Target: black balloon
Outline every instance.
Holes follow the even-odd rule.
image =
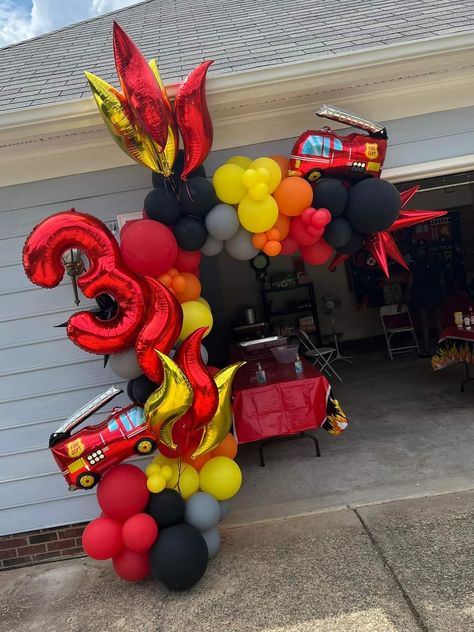
[[[208,234],[204,223],[200,218],[188,215],[181,217],[175,225],[173,231],[179,247],[185,250],[191,251],[198,250],[203,246],[206,241]]]
[[[183,213],[198,216],[204,218],[207,214],[218,202],[212,182],[203,177],[192,177],[181,185],[180,192],[180,205]]]
[[[336,248],[337,252],[344,254],[349,254],[347,255],[353,254],[362,248],[364,239],[364,235],[356,232],[353,232],[351,237],[349,241],[340,247]]]
[[[168,226],[174,225],[181,215],[179,204],[176,196],[172,188],[164,188],[154,189],[147,194],[144,201],[144,208],[147,218],[158,221]]]
[[[156,494],[151,494],[149,502],[145,511],[152,516],[160,528],[168,527],[184,521],[185,509],[185,503],[183,499],[177,491],[170,489],[165,489],[161,492]]]
[[[180,524],[167,528],[161,533],[150,551],[150,563],[152,576],[161,581],[171,590],[183,591],[190,588],[200,580],[206,571],[208,560],[208,549],[204,538],[198,530],[186,524]]]
[[[142,375],[137,378],[131,381],[132,385],[130,391],[132,396],[131,398],[135,403],[140,404],[144,404],[148,398],[158,387],[158,385],[150,380],[146,375]],[[127,394],[129,391],[128,386],[127,388]]]
[[[338,216],[343,213],[347,203],[348,195],[347,189],[341,181],[333,178],[322,178],[312,184],[313,192],[313,201],[312,206],[317,209],[320,208],[325,208],[329,210],[334,217]]]
[[[324,235],[324,239],[327,243],[335,248],[342,246],[348,242],[351,238],[353,230],[349,221],[342,217],[335,217],[325,228]]]
[[[127,384],[127,395],[132,402],[134,402],[133,387],[133,382],[136,380],[130,380]]]
[[[400,212],[401,204],[399,192],[390,182],[376,178],[369,178],[356,184],[350,189],[348,202],[346,210],[346,216],[353,226],[354,230],[365,233],[371,233],[385,230],[396,220]]]
[[[152,172],[152,179],[153,187],[160,188],[167,185],[172,187],[175,191],[179,190],[184,163],[184,150],[179,150],[173,169],[173,173],[171,177],[167,179],[160,174]],[[197,176],[206,177],[205,167],[201,165],[190,174],[189,179]]]

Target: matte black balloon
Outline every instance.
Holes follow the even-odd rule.
[[[203,177],[192,177],[182,184],[180,190],[180,205],[183,213],[198,216],[204,218],[209,212],[218,202],[212,182]]]
[[[131,390],[133,397],[133,402],[140,404],[144,404],[148,398],[158,387],[158,385],[150,380],[146,375],[142,375],[132,381],[133,383]]]
[[[133,392],[133,382],[136,380],[129,380],[127,384],[127,390],[126,388],[127,394],[127,395],[132,402],[135,402]]]
[[[167,179],[160,174],[152,172],[152,179],[153,187],[158,188],[164,187],[165,185],[172,186],[176,192],[179,190],[184,163],[184,152],[181,148],[178,153],[173,169],[173,173],[171,177]],[[201,165],[190,174],[188,178],[198,177],[206,177],[205,167]]]
[[[329,210],[334,217],[343,213],[347,203],[348,197],[347,189],[341,181],[333,178],[322,178],[312,184],[313,192],[313,201],[312,206],[317,209],[320,208],[325,208]]]
[[[357,232],[353,232],[351,238],[347,243],[340,247],[336,248],[337,252],[344,254],[353,254],[362,248],[364,239],[365,236]]]
[[[356,184],[350,189],[348,202],[345,215],[352,225],[354,230],[364,233],[371,233],[385,230],[396,220],[400,212],[401,204],[399,192],[390,182],[376,178],[369,178]]]
[[[181,591],[191,588],[201,579],[206,570],[208,562],[208,547],[201,533],[195,528],[185,524],[180,524],[168,528],[162,531],[150,551],[150,563],[152,576],[161,581],[171,590]]]
[[[183,499],[177,491],[170,489],[165,489],[161,492],[156,494],[151,494],[149,502],[145,511],[152,516],[160,528],[168,527],[184,521],[185,511],[185,503]]]
[[[348,220],[342,217],[335,217],[325,228],[324,235],[324,239],[327,243],[336,248],[344,245],[350,240],[353,232],[352,227]]]
[[[180,218],[173,228],[173,231],[179,247],[185,250],[193,251],[198,250],[203,246],[206,241],[208,234],[204,223],[200,218],[188,215],[187,215]]]
[[[169,188],[164,188],[154,189],[147,194],[144,201],[144,208],[147,218],[158,221],[168,226],[174,225],[181,215],[179,204],[175,193]]]

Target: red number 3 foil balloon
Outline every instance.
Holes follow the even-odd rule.
[[[91,215],[72,210],[53,215],[38,224],[26,241],[23,251],[23,266],[28,277],[33,283],[46,288],[52,288],[58,285],[64,276],[63,254],[70,248],[79,248],[87,257],[89,266],[86,272],[77,279],[78,286],[86,297],[94,298],[103,293],[109,294],[118,304],[117,316],[105,322],[90,312],[78,312],[70,317],[67,327],[68,337],[78,346],[88,352],[99,354],[109,354],[121,352],[133,345],[147,316],[146,305],[149,290],[145,282],[127,268],[122,260],[118,243],[103,223]]]

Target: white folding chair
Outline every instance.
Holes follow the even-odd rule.
[[[407,305],[398,306],[394,304],[380,307],[379,311],[388,349],[389,356],[392,361],[395,354],[405,353],[414,349],[420,352],[417,337],[409,309]],[[395,336],[399,336],[401,334],[405,336],[409,335],[411,338],[410,344],[404,343],[403,346],[395,346],[391,339]]]
[[[318,365],[321,371],[326,373],[330,376],[331,372],[334,375],[342,382],[342,378],[340,376],[334,369],[331,364],[331,362],[336,351],[335,347],[316,347],[305,331],[299,330],[298,334],[298,338],[301,344],[304,348],[303,355],[312,361],[313,365],[314,366]]]

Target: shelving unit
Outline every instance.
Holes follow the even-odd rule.
[[[314,323],[315,331],[311,332],[315,337],[318,345],[321,345],[321,335],[313,283],[303,283],[293,287],[262,289],[262,296],[265,315],[265,320],[269,322],[272,333],[279,334],[278,327],[279,319],[287,318],[289,322],[292,322],[296,333],[299,328],[299,318],[312,315]],[[298,293],[305,291],[307,301],[300,301],[300,304],[304,307],[298,308]],[[275,300],[279,306],[275,307],[270,297],[273,293],[278,296]],[[296,303],[294,309],[287,306],[292,300]],[[282,306],[286,302],[287,308]]]

